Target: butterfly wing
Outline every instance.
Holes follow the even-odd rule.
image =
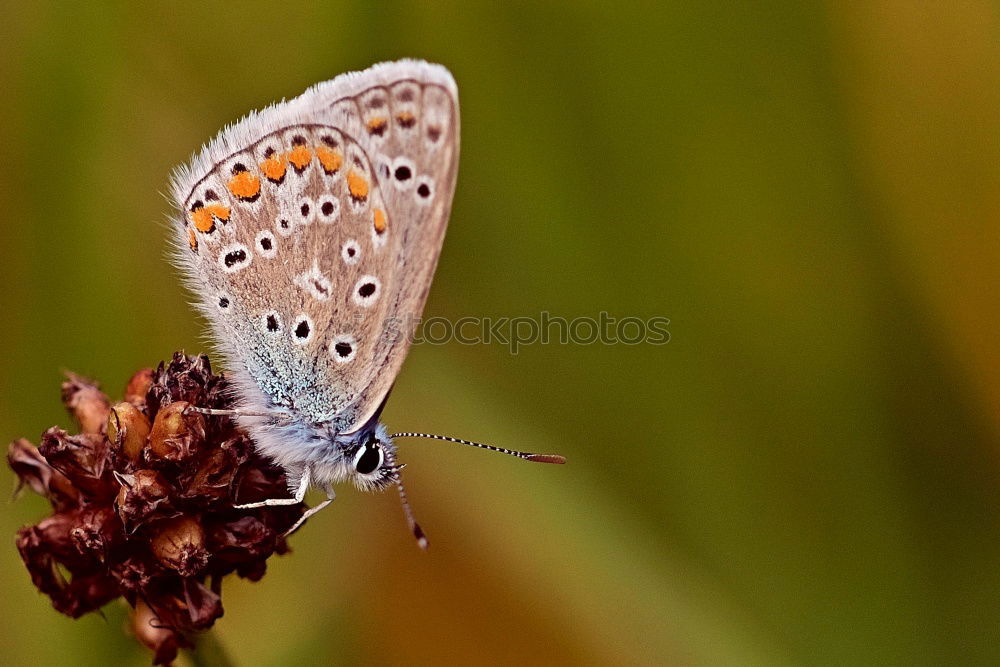
[[[430,286],[446,228],[457,174],[459,131],[457,90],[450,74],[442,67],[413,60],[379,65],[317,85],[299,97],[250,116],[224,131],[175,176],[174,193],[182,214],[177,226],[176,257],[237,383],[246,409],[286,411],[310,422],[331,423],[338,432],[350,432],[367,422],[385,398],[401,367]]]

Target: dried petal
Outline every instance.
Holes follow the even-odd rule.
[[[24,527],[19,530],[16,539],[16,546],[31,575],[32,581],[41,592],[50,595],[58,594],[66,584],[56,565],[60,564],[67,566],[74,565],[77,570],[85,569],[85,565],[70,537],[70,532],[77,522],[79,510],[69,512],[59,513],[45,519],[35,526]]]
[[[162,570],[148,553],[139,552],[113,565],[111,569],[112,574],[119,583],[126,601],[134,605],[150,587],[155,577],[162,577]]]
[[[231,570],[236,570],[251,562],[263,562],[275,549],[279,534],[270,528],[266,523],[254,516],[243,516],[229,522],[216,524],[210,527],[211,548],[217,567],[228,566]]]
[[[160,620],[149,606],[144,601],[139,600],[132,615],[132,629],[137,639],[154,652],[153,665],[168,665],[176,659],[179,647],[186,644],[178,633],[164,626]]]
[[[87,498],[93,501],[113,498],[117,492],[118,486],[113,477],[108,459],[109,449],[107,441],[104,437],[96,434],[82,434],[71,436],[61,429],[53,427],[43,434],[39,452],[51,466],[66,476],[73,485]]]
[[[154,372],[152,368],[144,368],[136,373],[129,381],[127,385],[123,396],[124,400],[138,407],[145,405],[148,392],[153,382],[153,376]]]
[[[35,446],[26,439],[22,438],[10,443],[8,450],[8,464],[18,476],[20,486],[26,485],[36,493],[47,497],[57,512],[78,505],[79,492],[63,474],[51,467]]]
[[[148,596],[147,602],[164,625],[182,631],[199,631],[209,628],[223,612],[220,596],[195,579],[175,579],[160,581],[160,587]]]
[[[171,488],[158,471],[143,469],[131,474],[118,474],[122,485],[115,503],[120,518],[129,533],[135,532],[139,525],[154,517],[165,518],[176,514],[170,499]]]
[[[198,581],[186,578],[183,582],[185,591],[185,600],[187,604],[188,615],[192,629],[197,630],[204,630],[211,626],[217,618],[221,616],[223,612],[221,597]]]
[[[188,357],[178,352],[167,366],[162,365],[153,373],[153,384],[148,395],[148,404],[150,409],[157,411],[167,404],[177,401],[184,401],[200,407],[221,407],[227,400],[218,389],[225,381],[219,376],[212,375],[211,366],[206,356]]]
[[[257,502],[270,498],[287,496],[289,492],[285,475],[280,469],[272,465],[255,465],[242,470],[235,499],[238,503],[250,503]]]
[[[74,575],[59,594],[52,596],[53,607],[57,610],[73,618],[77,618],[85,613],[97,610],[120,595],[118,585],[115,579],[104,573]]]
[[[18,532],[16,544],[36,587],[51,598],[53,605],[58,611],[74,617],[99,608],[120,594],[116,580],[100,569],[92,557],[81,554],[71,535],[73,529],[80,525],[81,509],[69,512],[56,514],[35,526],[23,528]]]
[[[112,506],[89,506],[82,509],[76,524],[70,531],[70,539],[81,554],[89,556],[102,563],[107,561],[113,548],[124,542],[124,534],[121,523],[114,511]]]
[[[70,413],[80,426],[82,433],[100,433],[107,419],[107,414],[111,404],[95,382],[72,373],[67,373],[67,380],[62,383],[62,399]]]
[[[252,454],[252,447],[248,438],[242,433],[201,454],[197,461],[193,462],[194,473],[182,481],[183,495],[188,498],[213,499],[219,500],[229,498],[232,492],[233,482],[240,468]]]

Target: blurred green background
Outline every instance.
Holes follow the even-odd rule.
[[[667,316],[672,339],[666,346],[531,345],[514,357],[501,345],[414,347],[384,417],[392,427],[445,433],[569,457],[567,467],[536,466],[425,440],[401,443],[411,498],[433,545],[426,555],[415,549],[393,493],[367,497],[348,489],[292,541],[294,554],[273,560],[263,582],[228,581],[218,635],[239,664],[995,664],[1000,658],[1000,354],[1000,9],[995,2],[731,3],[454,3],[242,2],[206,8],[203,3],[3,3],[0,33],[0,205],[3,234],[0,249],[0,433],[8,440],[68,422],[57,396],[63,367],[95,377],[116,397],[132,372],[180,350],[202,351],[201,328],[164,257],[167,174],[228,121],[338,73],[406,55],[448,65],[460,85],[463,159],[448,238],[425,315],[432,316]],[[0,509],[1,649],[5,664],[148,664],[149,655],[123,633],[120,604],[75,622],[60,615],[35,591],[11,543],[15,529],[46,514],[45,501],[28,495]]]

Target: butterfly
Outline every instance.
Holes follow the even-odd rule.
[[[328,498],[307,511],[293,529],[334,500],[333,484],[349,480],[364,491],[397,486],[409,526],[422,548],[428,540],[414,518],[402,484],[394,437],[427,437],[480,447],[538,462],[564,463],[561,456],[520,452],[445,436],[408,432],[390,434],[379,418],[405,357],[428,294],[446,230],[458,171],[460,121],[457,86],[445,67],[411,59],[375,65],[313,86],[300,96],[252,114],[224,130],[173,175],[172,189],[177,209],[173,256],[231,374],[237,399],[233,410],[198,408],[207,414],[233,417],[250,433],[257,450],[287,471],[291,496],[238,506],[243,508],[300,503],[311,486],[322,489]]]

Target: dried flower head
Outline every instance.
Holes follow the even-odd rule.
[[[289,494],[284,472],[256,454],[248,435],[227,418],[207,418],[190,407],[230,408],[225,377],[212,374],[208,359],[176,353],[169,364],[140,371],[128,382],[123,401],[113,405],[92,381],[70,374],[62,388],[62,400],[81,428],[74,436],[55,426],[43,433],[39,448],[22,438],[10,444],[7,458],[21,485],[49,498],[54,513],[37,524],[19,529],[16,544],[37,589],[50,597],[56,610],[75,618],[121,596],[133,609],[134,635],[153,650],[155,664],[168,664],[193,633],[209,628],[222,613],[221,578],[232,572],[255,581],[264,575],[268,556],[288,552],[284,536],[306,509],[305,505],[235,509],[234,505]]]

